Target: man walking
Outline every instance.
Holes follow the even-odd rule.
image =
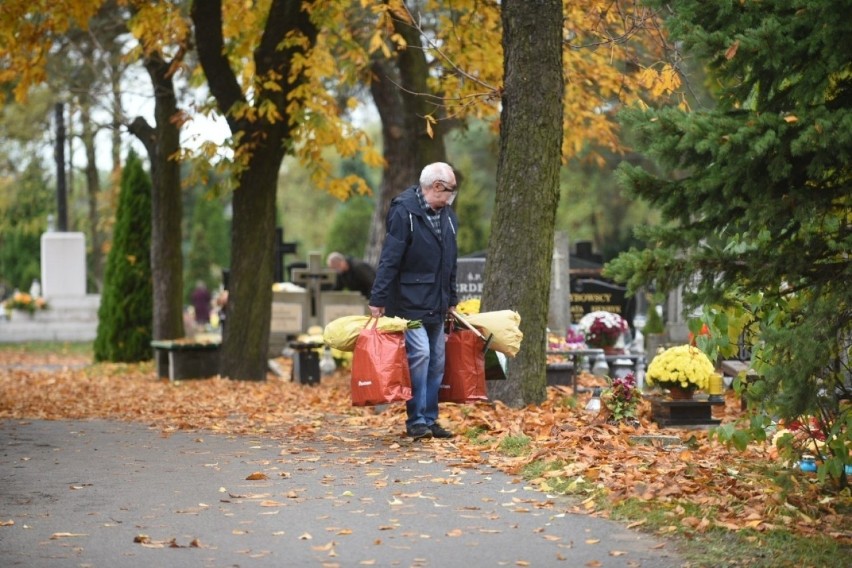
[[[438,424],[438,394],[443,378],[445,359],[445,344],[444,325],[448,310],[456,306],[457,216],[450,206],[455,198],[457,189],[456,178],[452,167],[441,161],[424,166],[418,184],[407,188],[391,202],[386,221],[387,230],[370,298],[370,311],[375,318],[384,315],[422,321],[422,327],[404,332],[412,385],[412,399],[407,402],[406,432],[414,439],[433,437],[448,438],[454,435]]]

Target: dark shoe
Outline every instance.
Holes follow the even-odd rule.
[[[415,440],[427,438],[431,438],[433,436],[433,432],[429,427],[424,424],[416,424],[407,429],[407,435]]]
[[[450,431],[446,430],[437,423],[433,423],[429,428],[433,437],[437,438],[441,438],[445,439],[454,437],[454,434]]]

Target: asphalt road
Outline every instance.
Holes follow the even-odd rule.
[[[327,436],[322,440],[279,440],[181,432],[165,434],[138,424],[100,421],[6,421],[0,421],[0,566],[36,568],[71,567],[252,567],[281,566],[358,567],[362,566],[471,568],[496,566],[567,567],[674,567],[682,564],[667,542],[628,529],[621,523],[570,513],[570,502],[527,489],[518,480],[487,467],[470,468],[436,456],[436,440],[412,443],[400,438],[362,434]]]

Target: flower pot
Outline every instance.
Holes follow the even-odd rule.
[[[674,384],[666,387],[669,391],[671,399],[676,400],[692,400],[694,392],[695,389],[690,387],[686,388],[683,387],[679,384]]]

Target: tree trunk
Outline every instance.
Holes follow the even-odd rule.
[[[112,181],[117,185],[120,178],[122,161],[121,158],[121,118],[123,114],[121,102],[121,73],[113,66],[110,73],[110,79],[112,103],[112,115],[113,119],[112,128],[111,154],[112,160]]]
[[[257,90],[254,94],[256,109],[272,104],[282,116],[277,120],[237,118],[231,111],[235,104],[248,104],[227,56],[223,35],[222,0],[192,2],[191,13],[199,58],[212,94],[232,133],[240,141],[238,151],[250,156],[247,167],[239,173],[233,200],[232,243],[227,319],[220,360],[220,373],[232,379],[261,380],[266,378],[271,316],[275,222],[275,199],[280,165],[291,137],[287,107],[288,96],[303,83],[300,79],[290,80],[292,58],[303,52],[301,46],[281,47],[289,33],[302,34],[312,45],[318,31],[303,8],[301,0],[272,0],[263,34],[253,54],[257,76],[273,75],[279,78],[275,88]]]
[[[426,58],[426,50],[422,45],[421,32],[407,22],[394,17],[394,28],[405,40],[409,48],[402,50],[397,59],[400,81],[406,133],[413,140],[415,153],[414,158],[417,174],[411,183],[416,181],[423,166],[433,162],[446,161],[446,152],[443,140],[446,129],[443,122],[435,122],[431,136],[427,129],[424,117],[429,116],[439,119],[444,116],[444,109],[441,105],[442,98],[439,93],[433,93],[427,85],[430,71],[429,63]]]
[[[502,9],[504,60],[504,88],[501,117],[500,152],[497,175],[497,188],[482,302],[483,310],[514,309],[521,314],[524,339],[519,356],[509,361],[509,381],[491,383],[490,396],[512,406],[542,402],[546,395],[546,332],[554,236],[555,213],[559,196],[559,171],[561,163],[563,84],[562,57],[562,3],[558,0],[503,0]]]
[[[91,276],[96,285],[98,292],[102,290],[104,270],[100,235],[98,229],[98,198],[100,191],[100,182],[96,159],[95,132],[92,123],[89,98],[84,96],[81,100],[80,107],[81,137],[86,156],[85,177],[87,191],[88,215],[90,234],[91,252],[89,257],[91,269]]]
[[[406,122],[399,89],[392,77],[398,75],[394,71],[392,62],[386,59],[380,59],[373,62],[372,67],[373,78],[370,84],[371,93],[381,121],[383,144],[383,156],[387,164],[382,177],[379,190],[375,200],[376,205],[373,213],[364,260],[375,267],[378,262],[386,230],[385,221],[391,200],[403,190],[417,180],[419,173],[416,160],[416,154],[413,134],[406,127]]]
[[[66,181],[65,148],[66,135],[64,115],[64,104],[58,102],[55,106],[56,136],[56,140],[54,148],[54,155],[56,167],[57,183],[57,219],[56,226],[58,231],[63,232],[68,231],[67,194]]]
[[[233,194],[232,247],[229,287],[228,318],[225,326],[221,356],[221,375],[234,379],[260,380],[266,377],[270,334],[275,241],[275,200],[279,168],[284,153],[276,150],[281,143],[271,145],[256,151],[249,166],[238,179],[239,187]]]
[[[391,200],[407,187],[417,182],[422,168],[429,163],[447,160],[443,136],[446,130],[441,122],[433,125],[433,136],[428,135],[424,116],[431,115],[437,119],[443,117],[443,110],[434,102],[441,99],[431,92],[427,84],[429,68],[419,31],[408,23],[394,18],[394,30],[403,36],[409,48],[401,51],[395,61],[395,70],[392,62],[385,59],[375,61],[372,66],[373,76],[371,92],[382,122],[384,157],[388,165],[384,173],[376,203],[365,253],[365,260],[374,265],[378,262],[385,234],[385,219]]]
[[[182,312],[183,308],[182,241],[182,208],[179,163],[171,158],[179,149],[179,128],[172,120],[177,112],[177,103],[168,65],[156,52],[145,59],[145,64],[155,92],[155,128],[151,128],[143,119],[137,118],[130,127],[130,131],[140,139],[145,146],[151,163],[152,190],[151,267],[153,282],[153,336],[155,340],[180,338],[184,335]]]

